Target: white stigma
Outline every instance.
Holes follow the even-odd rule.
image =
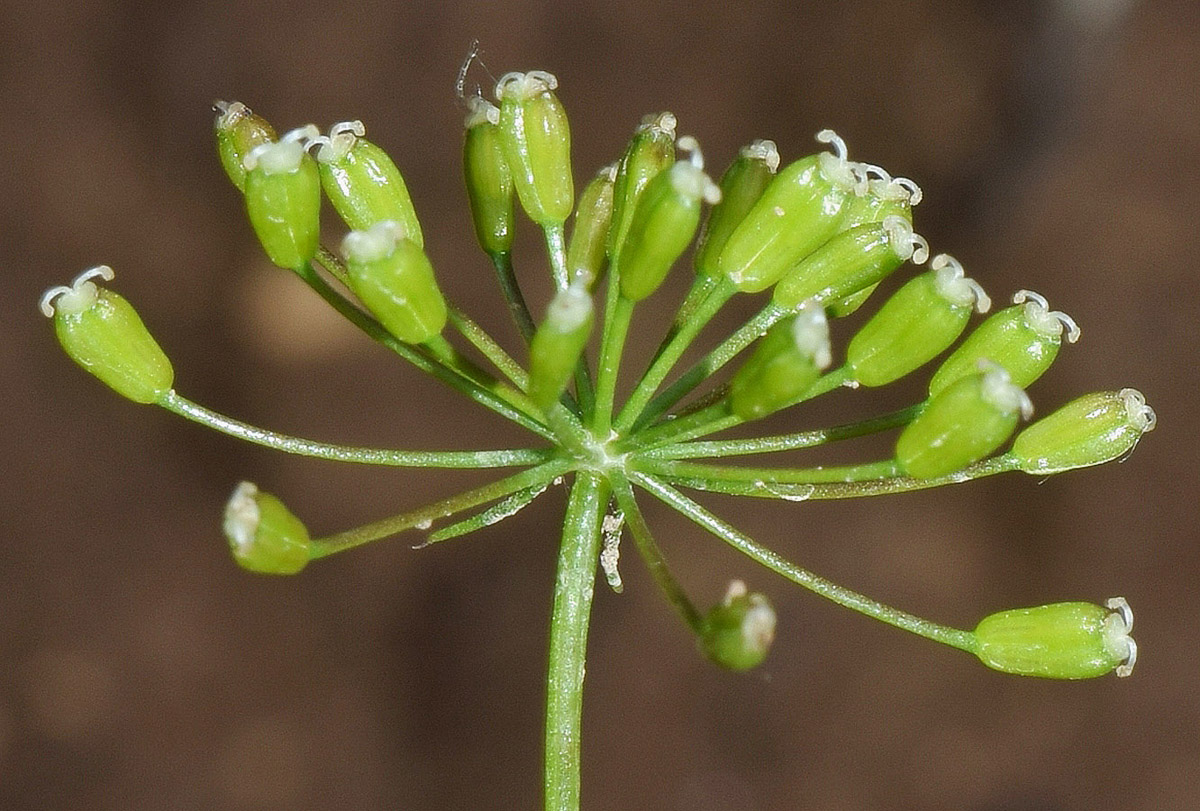
[[[509,72],[500,77],[496,84],[494,94],[497,101],[502,102],[509,98],[517,102],[525,101],[543,93],[552,91],[557,88],[558,84],[557,78],[552,74],[545,71],[536,70],[525,73],[517,72]]]
[[[671,168],[671,182],[679,193],[693,199],[703,199],[711,205],[718,203],[721,198],[721,190],[704,171],[704,160],[698,141],[691,135],[680,137],[676,147],[681,151],[688,153],[686,158],[676,161]]]
[[[903,217],[896,215],[889,215],[883,219],[881,225],[887,234],[891,248],[897,257],[902,260],[910,260],[915,264],[923,264],[929,257],[929,246],[925,238],[914,232],[910,223]]]
[[[223,530],[231,544],[236,546],[239,551],[247,552],[253,544],[258,531],[261,515],[256,499],[259,490],[252,482],[244,481],[237,485],[227,503],[224,515]]]
[[[982,383],[982,395],[985,400],[1002,411],[1011,412],[1019,411],[1023,419],[1029,420],[1033,413],[1033,404],[1024,390],[1012,382],[1008,371],[998,364],[982,358],[978,363],[978,367],[984,375]]]
[[[764,161],[770,173],[775,174],[780,164],[780,157],[776,143],[772,140],[766,139],[758,139],[740,149],[740,155],[747,158]]]
[[[1047,300],[1041,295],[1029,290],[1020,290],[1011,298],[1014,304],[1025,304],[1025,320],[1030,327],[1046,338],[1058,338],[1066,330],[1068,343],[1075,343],[1081,337],[1081,331],[1074,319],[1062,311],[1050,310]]]
[[[1114,612],[1105,620],[1103,632],[1105,646],[1112,655],[1124,661],[1115,668],[1116,675],[1123,678],[1131,675],[1137,658],[1137,645],[1130,635],[1133,627],[1133,611],[1124,597],[1115,597],[1107,600],[1105,606]]]
[[[792,324],[792,336],[797,350],[811,358],[815,366],[821,369],[829,368],[832,361],[831,344],[826,314],[823,307],[813,299],[802,304]]]
[[[973,279],[966,277],[962,265],[955,258],[947,254],[938,254],[929,265],[935,271],[934,284],[936,290],[945,300],[957,306],[974,306],[977,312],[985,313],[990,309],[991,301],[981,286]]]
[[[315,146],[319,147],[315,156],[318,162],[327,164],[341,160],[350,152],[358,138],[365,136],[365,128],[360,120],[338,122],[331,126],[328,136],[317,136],[309,139],[304,149],[309,150]]]
[[[39,301],[39,308],[46,317],[51,318],[58,312],[69,315],[84,311],[94,304],[100,291],[91,279],[99,278],[110,282],[114,277],[114,273],[110,266],[102,265],[85,270],[76,277],[69,286],[58,285],[45,291]]]
[[[1156,427],[1157,419],[1154,409],[1148,405],[1144,396],[1140,391],[1132,388],[1124,388],[1118,392],[1118,396],[1123,400],[1129,424],[1143,433],[1151,431]]]
[[[258,168],[268,175],[289,173],[297,171],[309,142],[320,137],[318,128],[314,125],[310,124],[285,133],[278,141],[261,144],[250,150],[243,159],[243,166],[248,172]]]
[[[366,231],[351,231],[343,240],[341,247],[342,254],[348,261],[363,262],[372,262],[385,258],[393,252],[398,241],[406,236],[402,224],[392,220],[378,222]]]

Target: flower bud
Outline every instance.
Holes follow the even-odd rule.
[[[1067,602],[999,612],[983,619],[975,629],[976,654],[983,663],[994,669],[1014,674],[1060,679],[1082,679],[1100,676],[1114,670],[1120,678],[1131,675],[1136,659],[1137,647],[1131,636],[1133,613],[1125,599],[1119,597],[1107,600],[1106,607],[1084,602]]]
[[[776,614],[766,597],[759,593],[748,593],[743,581],[732,581],[722,603],[711,609],[703,621],[699,642],[705,655],[715,663],[731,671],[742,672],[758,666],[766,657],[774,638],[776,623]]]
[[[960,377],[974,372],[980,359],[987,359],[1004,366],[1014,383],[1027,388],[1046,371],[1059,351],[1064,330],[1069,343],[1079,340],[1080,331],[1074,320],[1064,313],[1050,310],[1045,298],[1033,292],[1021,289],[1013,297],[1014,306],[997,312],[980,324],[943,363],[930,381],[930,394],[934,395]]]
[[[293,574],[299,572],[309,562],[310,538],[305,525],[275,496],[262,492],[251,482],[241,482],[235,489],[226,506],[223,527],[235,561],[249,571],[267,574]]]
[[[573,184],[570,159],[570,137],[567,116],[554,91],[557,86],[557,78],[544,70],[525,73],[507,73],[498,80],[494,93],[500,108],[499,125],[510,170],[521,204],[532,220],[542,226],[559,225],[565,222],[573,203]]]
[[[271,125],[240,102],[215,101],[214,110],[217,114],[214,124],[219,158],[228,177],[240,191],[244,191],[246,172],[243,162],[246,156],[254,147],[275,141],[277,137]]]
[[[344,240],[342,246],[351,288],[367,308],[393,336],[407,343],[421,343],[440,333],[446,322],[448,315],[446,303],[437,285],[432,265],[421,247],[408,238],[401,225],[393,221],[384,221],[365,231],[352,231]]]
[[[422,247],[423,239],[419,222],[410,196],[402,176],[395,164],[381,148],[364,138],[365,128],[360,120],[334,123],[328,135],[312,138],[306,148],[318,147],[316,154],[322,188],[341,218],[352,230],[365,230],[382,221],[389,220],[400,223],[408,239]]]
[[[711,209],[696,251],[694,264],[699,275],[711,278],[718,275],[718,258],[734,229],[746,216],[777,172],[780,159],[775,142],[768,140],[757,140],[742,149],[737,157],[722,176],[719,185],[722,198]]]
[[[1020,469],[1028,473],[1042,475],[1099,464],[1123,457],[1132,451],[1143,434],[1154,429],[1157,416],[1138,390],[1127,388],[1116,392],[1101,392],[1084,395],[1029,426],[1015,438],[1010,454],[1018,461]]]
[[[98,287],[91,279],[112,280],[113,272],[108,266],[98,266],[84,272],[75,278],[70,286],[57,286],[46,291],[39,302],[42,312],[53,320],[57,337],[62,347],[73,360],[120,394],[138,403],[155,403],[171,390],[173,382],[173,369],[170,361],[148,331],[130,303],[112,291]]]
[[[607,249],[610,260],[614,260],[625,241],[638,201],[651,179],[675,163],[676,116],[669,112],[644,116],[618,164],[614,181],[612,222],[609,232]]]
[[[289,131],[277,141],[258,145],[249,151],[242,162],[246,170],[245,191],[247,213],[257,236],[272,262],[281,267],[294,270],[305,265],[315,255],[319,245],[320,178],[316,164],[305,152],[305,142],[319,134],[314,125]]]
[[[767,186],[762,195],[730,235],[718,258],[719,271],[728,277],[740,292],[757,292],[772,286],[791,268],[823,244],[841,229],[850,202],[854,197],[858,178],[851,163],[847,160],[845,143],[832,130],[823,130],[817,135],[817,140],[832,144],[836,154],[824,152],[801,159],[781,170]],[[795,303],[805,300],[808,296],[801,296]]]
[[[985,313],[991,302],[977,283],[964,276],[962,266],[949,255],[941,254],[930,263],[933,269],[912,279],[897,291],[851,340],[847,349],[847,363],[856,381],[867,386],[880,386],[901,378],[938,355],[951,345],[966,327],[972,308]]]
[[[712,204],[719,200],[719,189],[703,171],[703,158],[694,137],[686,136],[680,139],[680,148],[691,152],[689,159],[677,161],[671,168],[655,176],[647,185],[637,204],[629,229],[616,257],[622,296],[631,301],[639,301],[649,296],[660,286],[671,267],[691,242],[699,225],[702,199]]]
[[[730,410],[737,416],[746,421],[764,417],[788,405],[804,394],[831,363],[831,351],[828,327],[823,309],[817,303],[809,302],[804,305],[797,314],[776,324],[759,343],[752,355],[733,377],[730,389]]]
[[[529,397],[544,412],[557,401],[567,386],[587,343],[593,322],[593,301],[588,292],[586,279],[580,278],[556,294],[549,305],[546,317],[535,333],[530,344],[530,360]]]
[[[891,215],[881,223],[864,224],[837,234],[789,269],[775,287],[773,298],[776,305],[786,309],[793,309],[804,301],[815,298],[823,302],[838,301],[878,282],[910,258],[917,265],[928,259],[928,246],[924,238],[913,232],[909,223],[901,217]]]
[[[498,126],[500,114],[499,109],[479,96],[473,96],[466,101],[468,112],[465,123],[463,154],[464,175],[476,237],[483,250],[491,256],[509,253],[513,244],[514,206],[514,192],[512,176],[504,152],[502,136]]]
[[[983,371],[960,379],[933,397],[923,411],[903,431],[896,444],[896,458],[906,475],[918,478],[935,478],[953,473],[991,454],[1012,434],[1020,416],[1029,417],[1033,406],[1022,389],[1011,383],[1005,370],[994,364],[987,364]]]
[[[603,168],[582,191],[576,212],[574,225],[567,250],[568,279],[572,281],[585,280],[589,288],[598,280],[604,267],[607,244],[613,212],[613,195],[616,164]]]

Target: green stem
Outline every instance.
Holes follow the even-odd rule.
[[[871,465],[864,466],[860,473],[867,478],[855,480],[822,481],[806,480],[801,475],[790,481],[777,470],[774,479],[767,478],[755,479],[727,478],[722,475],[691,475],[669,472],[666,466],[685,463],[666,462],[654,463],[649,460],[639,463],[640,467],[673,484],[691,489],[724,494],[796,501],[842,499],[903,493],[965,482],[1001,473],[1019,470],[1019,461],[1007,454],[976,463],[952,474],[934,478],[915,478],[901,475],[869,477]],[[888,463],[875,463],[879,465],[876,472],[885,473]],[[843,475],[846,468],[834,468]]]
[[[602,340],[600,359],[597,372],[595,406],[592,426],[597,437],[605,437],[610,431],[617,379],[621,357],[635,302],[619,295],[611,311],[611,318],[606,318]],[[616,279],[610,279],[610,284],[616,284]]]
[[[573,463],[563,459],[552,459],[539,465],[513,475],[425,506],[349,530],[312,541],[310,559],[321,558],[414,528],[428,529],[434,521],[491,501],[497,500],[524,489],[541,486],[566,473]]]
[[[692,367],[648,404],[635,424],[634,428],[649,424],[667,411],[676,403],[766,332],[770,327],[790,313],[772,302]]]
[[[526,391],[528,382],[528,374],[482,327],[458,308],[451,306],[449,310],[449,321],[489,362],[520,390]]]
[[[295,270],[299,276],[340,314],[369,336],[418,368],[464,394],[469,398],[546,439],[553,439],[553,433],[542,423],[497,395],[442,364],[427,353],[398,340],[388,332],[376,321],[335,290],[311,266]]]
[[[788,484],[846,483],[896,478],[901,475],[898,463],[893,459],[854,465],[800,468],[743,467],[724,465],[714,465],[684,461],[635,459],[630,461],[636,470],[668,478],[703,479],[726,482],[751,482],[759,485]]]
[[[616,430],[623,434],[637,419],[658,388],[682,355],[701,331],[736,291],[723,276],[721,282],[686,321],[679,325],[673,336],[657,356],[628,399],[615,423]]]
[[[510,253],[504,252],[489,255],[493,265],[502,293],[514,322],[526,343],[530,341],[536,329],[535,323],[531,315],[513,271]]]
[[[694,633],[700,634],[703,622],[701,615],[671,573],[663,556],[641,512],[631,487],[624,474],[615,469],[608,474],[616,498],[640,554],[655,581],[667,599]]]
[[[551,619],[547,691],[545,743],[545,808],[549,811],[577,811],[580,805],[581,721],[586,649],[590,613],[601,542],[601,523],[608,499],[607,483],[591,471],[581,471],[573,484],[565,515]]]
[[[322,245],[318,249],[315,259],[322,267],[339,281],[344,286],[349,287],[349,276],[344,264],[332,251]]]
[[[193,402],[171,390],[157,403],[167,410],[210,428],[246,441],[289,453],[338,461],[388,466],[439,468],[488,468],[517,466],[542,463],[550,458],[552,451],[529,449],[485,451],[405,451],[344,446],[317,442],[274,432],[226,416]]]
[[[564,223],[550,224],[543,227],[548,254],[551,266],[552,276],[557,291],[565,290],[569,282],[566,264],[566,254],[564,230]]]
[[[975,636],[970,632],[939,625],[891,607],[820,577],[792,563],[740,532],[676,490],[650,476],[634,473],[633,478],[636,483],[742,553],[784,577],[838,604],[923,637],[969,652],[975,651]]]
[[[797,450],[818,446],[830,442],[860,437],[905,425],[919,414],[925,403],[921,403],[901,410],[867,420],[826,429],[788,434],[744,439],[701,441],[655,447],[642,452],[645,457],[660,459],[714,458],[740,455]]]

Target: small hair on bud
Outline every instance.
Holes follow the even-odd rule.
[[[1046,337],[1059,337],[1065,330],[1068,343],[1076,343],[1081,335],[1081,331],[1074,319],[1062,311],[1050,311],[1048,301],[1041,295],[1029,290],[1020,290],[1011,298],[1014,304],[1026,303],[1025,318],[1030,327]]]
[[[67,286],[60,285],[47,289],[39,300],[39,308],[46,317],[51,318],[58,312],[69,314],[77,313],[89,307],[95,302],[98,292],[93,280],[99,278],[110,282],[115,276],[112,268],[106,265],[100,265],[83,271]]]

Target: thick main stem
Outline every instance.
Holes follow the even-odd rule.
[[[601,523],[608,498],[607,482],[595,473],[581,470],[573,484],[565,515],[551,619],[546,711],[545,756],[545,808],[549,811],[578,811],[580,800],[580,755],[582,696],[589,619],[601,541]]]

